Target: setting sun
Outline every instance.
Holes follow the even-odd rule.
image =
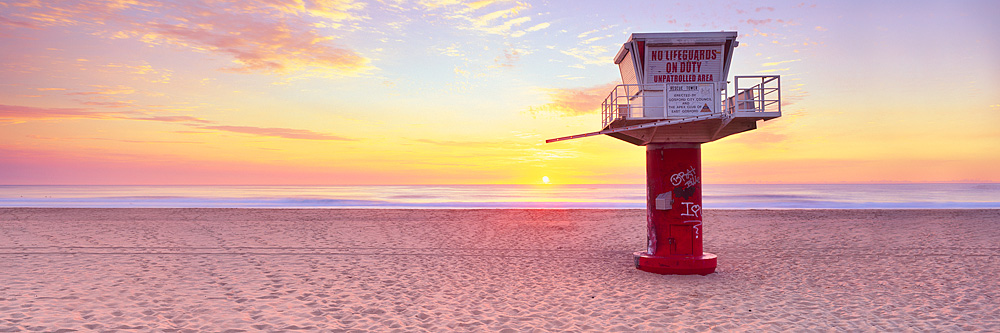
[[[545,184],[549,184],[550,182],[550,178],[547,176],[543,176],[542,178],[542,182]]]

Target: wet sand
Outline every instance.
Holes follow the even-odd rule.
[[[705,211],[705,250],[720,256],[717,273],[706,276],[663,276],[634,270],[631,254],[645,245],[645,212],[641,210],[271,210],[249,209],[40,209],[0,208],[0,332],[17,331],[301,331],[462,331],[593,330],[597,331],[758,330],[1000,330],[1000,210],[857,210]]]

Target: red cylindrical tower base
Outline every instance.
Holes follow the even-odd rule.
[[[700,256],[688,255],[677,255],[657,256],[651,255],[645,252],[634,252],[634,259],[636,268],[643,271],[660,274],[687,275],[705,275],[713,273],[717,266],[717,255],[703,252]]]
[[[717,260],[714,254],[704,253],[702,249],[702,226],[701,155],[699,143],[647,144],[647,250],[634,255],[636,268],[644,271],[662,274],[695,274],[706,275],[714,272],[717,265]]]

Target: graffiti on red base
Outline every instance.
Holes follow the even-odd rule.
[[[684,205],[685,211],[685,212],[681,214],[681,216],[700,217],[700,213],[701,209],[700,205],[695,204],[692,202],[683,202],[680,204]]]
[[[670,178],[670,182],[674,186],[673,193],[674,198],[690,199],[695,193],[700,180],[697,174],[696,169],[692,166],[687,169],[687,170],[673,174]]]
[[[698,220],[691,220],[683,222],[686,223],[693,223],[692,227],[694,232],[694,238],[697,239],[700,237],[700,229],[702,221]]]
[[[695,167],[691,166],[687,170],[680,172],[676,173],[670,177],[671,185],[678,186],[684,183],[684,187],[691,187],[698,184],[700,180],[697,175]]]

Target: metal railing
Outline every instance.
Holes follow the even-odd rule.
[[[780,116],[781,108],[780,81],[780,75],[768,75],[764,76],[735,76],[735,95],[726,99],[725,105],[725,109],[730,114],[738,112],[777,112]]]
[[[606,126],[617,119],[644,118],[650,115],[667,115],[668,99],[667,88],[671,85],[688,85],[692,83],[668,83],[664,84],[624,84],[618,85],[611,91],[602,104],[602,128]],[[716,101],[725,101],[727,92],[725,85],[716,85],[720,95]],[[715,113],[722,113],[717,109]]]
[[[622,84],[616,86],[605,99],[602,104],[602,128],[615,120],[639,117],[643,117],[644,113],[644,106],[642,101],[646,94],[647,90],[642,88],[644,85],[636,84]]]
[[[624,84],[618,85],[611,91],[602,104],[602,128],[618,119],[641,118],[651,118],[651,115],[664,115],[655,119],[680,119],[685,117],[668,117],[668,87],[672,85],[689,85],[693,83],[667,83],[665,84]],[[727,117],[731,117],[736,113],[759,112],[777,112],[781,116],[780,75],[765,75],[763,76],[735,76],[735,83],[736,94],[728,97],[728,90],[725,84],[718,83],[714,85],[719,95],[717,100],[722,108],[711,114],[721,113]]]

